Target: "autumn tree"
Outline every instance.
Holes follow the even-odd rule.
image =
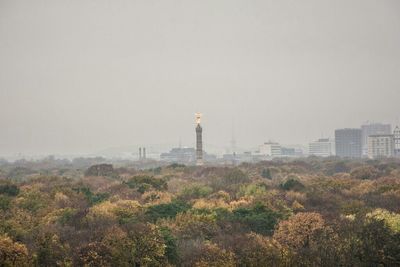
[[[126,225],[127,238],[132,242],[131,253],[132,258],[130,262],[134,263],[135,266],[161,266],[166,262],[165,251],[166,246],[161,232],[159,228],[152,224],[136,224],[132,225]]]
[[[352,178],[365,180],[368,179],[376,179],[381,175],[379,171],[375,167],[371,166],[359,166],[361,167],[354,168],[351,172],[350,174]]]
[[[357,258],[360,260],[361,264],[379,266],[400,266],[400,236],[399,221],[396,222],[396,216],[386,212],[379,211],[373,213],[365,219],[364,223],[358,223],[359,228],[357,232],[358,242]]]
[[[238,266],[277,266],[281,265],[282,260],[281,257],[281,251],[280,244],[275,240],[269,237],[254,233],[250,233],[246,234],[241,234],[227,235],[221,236],[217,239],[224,247],[228,248],[235,253]]]
[[[273,237],[282,245],[284,254],[288,256],[285,260],[288,265],[305,266],[333,266],[335,263],[335,243],[337,239],[336,235],[330,227],[326,225],[324,220],[320,214],[312,212],[306,212],[304,213],[299,213],[291,217],[287,220],[279,223],[278,227]]]
[[[70,264],[72,260],[69,256],[70,252],[70,248],[68,244],[64,244],[60,239],[57,234],[52,233],[43,233],[38,237],[36,254],[35,259],[36,264],[47,267],[56,266],[66,266]]]
[[[200,244],[198,248],[194,251],[193,257],[189,259],[183,265],[187,266],[204,267],[232,267],[236,266],[235,257],[234,253],[220,247],[216,244],[211,242],[205,242]]]
[[[87,244],[80,248],[79,255],[79,265],[90,267],[101,267],[112,266],[112,257],[111,252],[108,247],[104,244],[100,242],[92,242]]]
[[[25,245],[17,242],[14,242],[9,236],[5,235],[0,235],[0,267],[10,267],[29,266],[29,262],[28,251]]]

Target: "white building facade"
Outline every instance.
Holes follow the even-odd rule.
[[[361,126],[362,134],[362,154],[365,158],[368,154],[368,137],[372,135],[388,135],[392,134],[391,128],[391,124],[375,123],[366,123]]]
[[[309,143],[308,152],[309,155],[312,155],[321,157],[325,157],[334,156],[335,154],[335,144],[334,140],[327,138],[321,138],[316,141]]]
[[[372,159],[385,158],[394,156],[395,148],[395,146],[394,135],[389,134],[391,135],[370,135],[368,138],[368,157]]]
[[[278,143],[270,142],[266,142],[259,147],[259,154],[263,156],[271,157],[272,158],[281,157],[282,155],[281,145]]]
[[[394,128],[394,138],[395,152],[395,156],[400,156],[400,128],[399,126],[396,126],[395,130]]]

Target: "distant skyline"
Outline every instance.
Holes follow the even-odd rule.
[[[202,121],[204,143],[230,147],[233,121],[235,138],[237,147],[253,147],[270,139],[285,144],[306,144],[321,137],[334,137],[334,129],[360,127],[366,120],[399,125],[400,72],[400,0],[365,0],[247,1],[227,0],[183,1],[179,0],[153,1],[108,1],[104,0],[56,1],[0,0],[0,156],[15,154],[68,154],[91,153],[110,147],[163,144],[195,146],[194,113],[200,111],[203,115]]]

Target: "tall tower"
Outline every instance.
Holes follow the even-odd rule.
[[[195,127],[196,133],[196,165],[200,166],[203,165],[203,158],[202,139],[202,128],[200,124],[202,115],[201,113],[197,113],[195,114],[196,120],[196,129]]]

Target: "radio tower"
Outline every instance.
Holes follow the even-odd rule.
[[[199,166],[203,165],[203,158],[202,139],[202,128],[200,124],[202,115],[201,113],[197,113],[195,114],[196,122],[196,129],[195,127],[196,133],[196,165]]]

